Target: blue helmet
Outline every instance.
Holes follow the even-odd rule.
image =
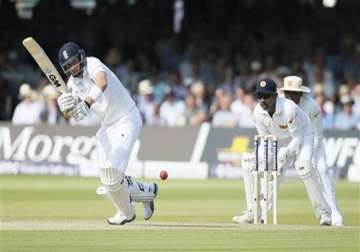
[[[62,46],[59,52],[58,60],[61,67],[65,74],[69,76],[72,73],[70,73],[69,69],[75,65],[74,60],[76,60],[80,66],[80,70],[75,74],[73,75],[76,77],[82,74],[83,70],[83,69],[86,65],[86,58],[84,50],[79,47],[79,45],[73,42],[68,42]]]

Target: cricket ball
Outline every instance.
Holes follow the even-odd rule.
[[[168,174],[167,171],[163,170],[160,172],[160,177],[162,180],[166,180],[168,178]]]

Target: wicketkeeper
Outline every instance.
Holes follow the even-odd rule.
[[[125,176],[130,154],[134,144],[140,133],[142,125],[142,120],[136,105],[123,85],[113,72],[98,59],[94,57],[86,57],[84,51],[76,43],[70,42],[63,45],[59,52],[59,62],[62,69],[69,78],[67,85],[67,92],[61,95],[58,99],[58,104],[61,110],[67,118],[72,117],[76,120],[81,120],[87,116],[91,110],[98,116],[101,122],[101,126],[96,135],[98,144],[97,148],[98,152],[97,163],[101,181],[104,186],[97,189],[97,194],[105,195],[111,200],[117,211],[115,216],[107,219],[108,223],[120,225],[133,221],[136,218],[133,200],[144,202],[144,218],[149,219],[152,215],[154,211],[154,205],[153,201],[157,194],[157,185],[154,183],[143,183],[133,182]]]
[[[275,135],[279,141],[278,164],[280,178],[279,181],[288,167],[295,166],[297,172],[304,184],[316,216],[319,220],[321,225],[331,225],[331,211],[324,197],[322,187],[318,178],[318,172],[312,163],[312,157],[314,142],[314,135],[310,120],[306,114],[293,102],[283,97],[278,96],[275,82],[270,79],[263,79],[257,83],[256,92],[258,103],[254,109],[253,116],[258,135]],[[254,184],[252,173],[255,168],[255,158],[253,154],[249,154],[244,156],[242,164],[244,175],[244,182],[247,204],[247,209],[242,215],[233,217],[233,221],[237,223],[254,223],[254,206],[253,202],[254,194],[253,190]],[[268,208],[272,209],[272,188],[274,185],[270,182],[269,187]],[[263,151],[259,150],[259,159],[261,163],[265,159],[262,155]],[[264,180],[262,178],[261,185],[261,194],[264,194],[263,189]],[[260,210],[260,213],[265,212]]]

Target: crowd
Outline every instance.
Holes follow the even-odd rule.
[[[343,83],[338,83],[331,71],[324,67],[324,58],[321,54],[316,56],[312,62],[301,62],[301,66],[277,66],[269,55],[264,62],[257,60],[250,60],[237,53],[230,62],[223,57],[217,57],[209,51],[202,55],[198,55],[201,48],[197,48],[193,45],[189,45],[184,56],[175,70],[162,70],[157,68],[157,64],[152,64],[150,56],[144,55],[137,55],[137,59],[130,58],[125,61],[121,60],[121,51],[116,48],[111,48],[103,60],[105,64],[109,65],[132,94],[143,117],[144,125],[174,126],[199,125],[204,122],[209,122],[216,127],[229,127],[254,128],[251,115],[256,102],[253,91],[256,82],[260,79],[266,77],[274,79],[281,88],[283,77],[294,74],[302,77],[307,85],[312,89],[312,93],[320,107],[322,112],[323,125],[325,129],[360,129],[360,83],[355,80],[354,76],[349,74]],[[98,121],[95,115],[90,115],[85,121],[77,122],[71,120],[67,123],[59,113],[56,102],[58,94],[55,89],[49,86],[44,76],[38,74],[39,78],[36,83],[20,85],[18,92],[19,102],[16,106],[11,118],[12,124],[65,123],[87,125],[97,125]],[[2,78],[1,85],[2,119],[6,119],[6,115],[11,111],[11,96],[7,94],[6,80]]]
[[[246,9],[241,3],[227,3],[230,7],[226,8],[211,4],[224,3],[215,1],[208,6],[212,7],[208,14],[200,3],[189,1],[190,9],[197,7],[196,11],[187,13],[182,33],[176,34],[169,30],[169,24],[153,17],[153,22],[130,22],[134,17],[128,13],[121,12],[126,6],[108,8],[108,12],[114,11],[113,15],[102,13],[103,8],[97,8],[98,14],[89,20],[93,22],[106,21],[108,29],[99,28],[100,33],[90,32],[82,27],[79,22],[70,20],[68,29],[63,29],[61,25],[57,29],[62,36],[49,39],[45,35],[48,27],[45,21],[38,24],[44,26],[39,34],[53,57],[60,46],[66,42],[64,36],[68,36],[83,47],[89,56],[96,56],[114,71],[135,99],[142,114],[145,125],[158,125],[175,126],[198,125],[206,121],[217,127],[235,127],[250,128],[254,127],[251,116],[256,100],[253,94],[256,82],[265,77],[272,78],[281,88],[283,79],[286,75],[296,75],[302,78],[304,84],[312,89],[312,93],[321,109],[324,129],[360,129],[360,51],[359,34],[353,31],[350,19],[357,23],[358,15],[349,13],[338,13],[318,8],[307,9],[307,5],[287,6],[287,11],[273,15],[262,6],[263,1],[254,1],[250,9]],[[26,52],[8,41],[24,38],[18,33],[8,30],[0,42],[0,120],[12,120],[13,124],[28,123],[64,123],[77,124],[73,121],[67,122],[60,116],[56,106],[56,92],[48,87],[47,81]],[[127,23],[135,32],[126,33],[114,32],[125,28],[120,21],[126,15]],[[99,121],[91,114],[81,125],[96,125]],[[252,18],[245,15],[250,10],[262,14]],[[87,15],[76,16],[76,20],[88,20]],[[275,3],[266,7],[274,11],[278,10]],[[34,20],[38,22],[42,16],[35,16]],[[69,33],[73,25],[76,32]],[[151,26],[155,22],[160,22],[158,26]],[[136,8],[137,12],[147,9]],[[158,10],[149,5],[150,10]],[[317,35],[320,29],[323,36]]]

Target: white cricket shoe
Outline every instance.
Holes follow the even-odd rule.
[[[325,226],[330,226],[331,224],[331,219],[329,215],[326,215],[324,214],[320,216],[320,225]]]
[[[135,213],[133,216],[134,217],[128,218],[120,212],[118,211],[114,216],[107,219],[108,224],[113,225],[123,225],[130,222],[134,221],[136,217]]]
[[[148,220],[153,216],[155,208],[154,204],[154,200],[156,198],[158,191],[158,187],[156,183],[153,183],[154,189],[153,188],[154,192],[153,190],[154,195],[154,199],[152,201],[147,202],[143,202],[144,212],[144,220]]]
[[[232,218],[233,222],[240,224],[250,224],[254,223],[254,216],[253,212],[246,210],[248,211],[244,211],[242,215],[236,216],[235,216]]]
[[[339,213],[332,213],[331,218],[331,225],[336,226],[344,226],[343,218],[341,214]]]

